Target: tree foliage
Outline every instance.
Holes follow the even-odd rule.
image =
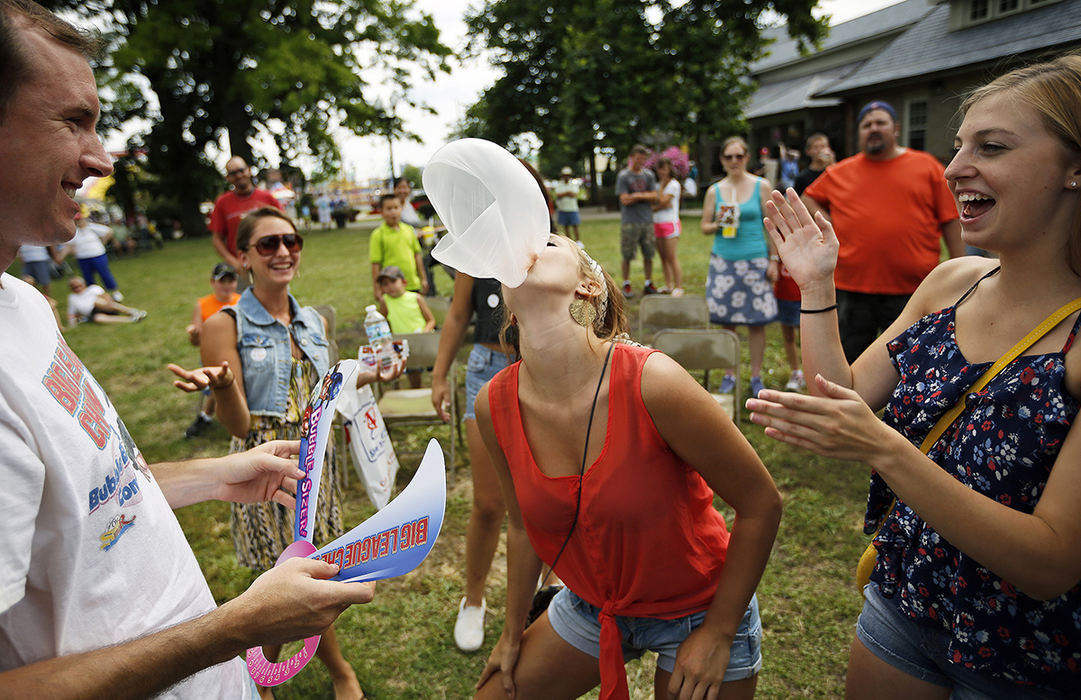
[[[543,143],[541,162],[553,165],[583,160],[602,147],[623,155],[633,143],[653,138],[659,144],[683,141],[694,144],[739,128],[741,110],[753,89],[746,68],[763,50],[761,34],[767,12],[787,18],[789,33],[804,45],[819,40],[826,25],[809,14],[816,0],[596,0],[590,4],[571,0],[491,0],[467,18],[473,49],[483,45],[495,53],[493,61],[504,73],[467,111],[460,130],[463,135],[480,136],[509,145],[518,133],[533,132]]]
[[[404,136],[400,120],[391,118],[366,95],[365,69],[375,66],[404,86],[415,68],[429,79],[446,69],[451,50],[443,45],[430,15],[413,16],[411,0],[55,0],[50,5],[69,10],[77,20],[101,30],[110,48],[99,73],[111,98],[106,105],[105,126],[118,126],[139,115],[151,121],[149,133],[137,135],[130,145],[148,150],[147,169],[156,176],[159,197],[172,200],[176,215],[195,219],[198,203],[221,189],[222,180],[211,165],[207,148],[225,138],[232,153],[258,165],[252,146],[258,135],[274,140],[285,170],[304,155],[313,158],[324,174],[334,174],[340,167],[340,154],[331,132],[339,126],[358,134],[383,133],[389,128],[398,136]]]

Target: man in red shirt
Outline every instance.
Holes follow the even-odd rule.
[[[280,203],[268,191],[254,187],[250,168],[240,156],[234,156],[226,163],[226,179],[233,188],[218,197],[211,214],[209,226],[214,248],[225,262],[237,269],[241,267],[236,246],[236,234],[239,223],[245,214],[255,209],[265,206],[272,206],[282,210]]]
[[[846,357],[851,363],[894,321],[924,277],[938,264],[941,256],[941,239],[945,240],[950,257],[965,255],[956,208],[945,181],[943,167],[932,155],[896,144],[900,129],[894,109],[887,102],[873,101],[859,111],[859,153],[827,168],[805,191],[802,198],[812,215],[818,210],[830,218],[841,246],[835,273],[839,328]]]

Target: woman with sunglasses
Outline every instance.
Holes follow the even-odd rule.
[[[309,396],[329,367],[329,346],[326,320],[311,307],[301,307],[288,289],[300,266],[303,239],[288,216],[273,207],[264,207],[247,214],[239,225],[236,238],[241,267],[251,275],[251,286],[244,291],[237,305],[216,313],[204,323],[200,348],[203,368],[192,372],[170,366],[184,381],[175,383],[181,389],[211,387],[217,402],[217,417],[232,435],[232,454],[273,439],[300,439],[302,414]],[[238,563],[260,572],[272,568],[279,554],[292,542],[294,514],[276,503],[233,505],[231,527]],[[336,453],[331,443],[326,459],[326,470],[321,482],[313,542],[327,542],[344,534]],[[357,699],[364,697],[355,673],[342,654],[332,626],[324,633],[316,654],[326,666],[334,683],[335,697]],[[268,658],[274,660],[281,648],[265,649]],[[273,697],[268,689],[260,689],[263,697]]]
[[[751,446],[711,396],[673,360],[650,349],[617,340],[627,332],[620,291],[611,277],[572,240],[552,234],[519,288],[502,287],[509,320],[517,328],[520,359],[479,389],[475,403],[476,420],[499,479],[509,515],[507,607],[503,632],[478,683],[477,699],[576,698],[600,683],[603,700],[629,697],[623,662],[648,650],[657,651],[656,697],[681,698],[753,698],[760,664],[760,627],[754,592],[769,555],[781,513],[780,494]],[[566,585],[531,626],[525,622],[543,558]],[[731,533],[712,503],[715,492],[737,513]]]
[[[707,189],[703,204],[701,230],[705,235],[714,235],[706,292],[711,321],[731,331],[738,325],[748,326],[751,366],[751,395],[756,396],[763,387],[761,376],[766,340],[765,326],[777,318],[777,304],[772,289],[779,272],[779,258],[763,227],[763,203],[769,200],[770,182],[747,172],[749,147],[742,137],[734,136],[724,140],[720,158],[727,176]],[[722,380],[721,393],[732,393],[738,380],[730,371]]]

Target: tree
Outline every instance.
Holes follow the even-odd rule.
[[[171,198],[188,231],[203,230],[197,205],[221,189],[221,175],[213,171],[207,147],[227,138],[230,152],[258,165],[251,142],[263,134],[276,143],[285,170],[301,156],[313,157],[325,175],[338,172],[341,157],[331,133],[338,126],[359,134],[384,133],[388,116],[366,96],[365,69],[376,65],[401,85],[407,85],[414,68],[432,80],[438,71],[446,71],[450,49],[441,43],[431,16],[410,17],[410,0],[347,0],[338,2],[309,0],[59,0],[51,3],[101,27],[110,51],[101,66],[106,88],[117,100],[110,100],[106,126],[121,123],[137,115],[151,119],[151,128],[128,145],[148,150],[148,171],[157,176],[160,196]],[[400,119],[391,125],[403,136]]]
[[[804,44],[818,40],[827,25],[809,14],[816,0],[636,0],[597,0],[591,4],[566,0],[492,0],[467,18],[473,49],[482,44],[495,53],[493,61],[504,73],[467,111],[459,132],[509,145],[518,133],[533,132],[543,141],[542,165],[588,161],[592,172],[593,155],[602,145],[624,155],[631,145],[655,133],[663,143],[679,140],[693,143],[738,129],[742,106],[753,89],[747,77],[747,67],[763,49],[760,33],[767,11],[787,17],[789,33]]]

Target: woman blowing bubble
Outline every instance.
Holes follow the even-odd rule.
[[[1081,318],[1070,312],[978,390],[972,384],[1046,317],[1081,294],[1081,56],[1067,57],[1014,71],[975,91],[962,106],[964,119],[955,139],[956,155],[944,173],[957,202],[965,242],[998,253],[998,261],[968,256],[941,264],[926,278],[894,324],[850,366],[846,363],[838,335],[833,280],[838,244],[830,224],[821,216],[812,219],[793,192],[772,194],[766,226],[802,293],[803,362],[817,397],[767,391],[747,404],[769,436],[833,457],[862,461],[873,469],[866,517],[878,553],[848,662],[847,691],[850,698],[1012,698],[1079,697],[1081,686],[1081,434],[1072,433],[1081,395],[1081,352],[1073,345]],[[962,400],[963,410],[922,453],[918,447],[939,419]],[[882,422],[873,412],[885,408]]]
[[[658,697],[753,697],[760,662],[760,625],[754,591],[770,552],[781,513],[780,495],[757,455],[717,404],[678,364],[659,352],[614,340],[626,327],[619,291],[610,277],[571,239],[551,234],[520,286],[502,288],[509,318],[518,330],[520,359],[481,388],[475,403],[478,426],[502,486],[509,516],[507,609],[504,629],[478,685],[477,698],[575,698],[601,682],[603,698],[627,698],[624,662],[650,648],[660,653],[655,681]],[[556,595],[547,611],[526,629],[526,618],[543,559],[568,586]],[[731,534],[711,502],[716,491],[737,513]]]

